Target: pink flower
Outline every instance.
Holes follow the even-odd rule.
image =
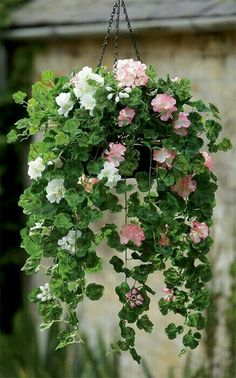
[[[105,154],[108,155],[104,158],[110,162],[114,163],[115,167],[118,167],[120,163],[121,162],[125,160],[124,155],[126,148],[123,144],[119,143],[110,143],[109,145],[109,149],[111,150],[105,150]]]
[[[212,157],[206,152],[202,152],[202,156],[203,155],[205,159],[204,165],[207,169],[208,168],[209,171],[213,171],[214,167],[214,162]]]
[[[90,178],[85,175],[85,174],[81,174],[83,175],[79,178],[78,184],[82,185],[84,187],[85,191],[90,192],[90,193],[93,192],[93,186],[99,182],[100,181],[96,178]]]
[[[175,297],[174,296],[173,289],[163,288],[162,291],[163,295],[163,299],[166,301],[170,302],[174,301]]]
[[[167,150],[165,148],[158,150],[154,150],[153,155],[153,160],[157,162],[159,166],[166,167],[169,169],[173,168],[172,167],[172,163],[176,156],[176,154],[175,152],[170,150]]]
[[[192,175],[189,175],[177,181],[177,183],[173,186],[171,188],[172,191],[177,193],[180,197],[184,198],[188,197],[190,193],[195,191],[197,185],[195,180],[192,180]]]
[[[129,87],[142,86],[146,85],[148,81],[148,77],[145,72],[147,68],[147,66],[139,61],[135,61],[132,59],[125,59],[123,60],[118,60],[117,64],[116,77],[117,81],[119,81],[122,86],[125,87]]]
[[[202,239],[206,239],[208,237],[209,233],[209,229],[206,223],[203,222],[193,221],[191,224],[190,238],[194,243],[198,244]]]
[[[145,237],[143,229],[139,226],[135,224],[130,224],[126,225],[123,225],[121,230],[120,233],[120,240],[122,244],[126,244],[130,241],[132,241],[135,245],[139,247],[142,243],[143,240],[145,240]]]
[[[124,125],[128,125],[131,124],[136,114],[136,112],[132,109],[128,107],[126,107],[119,112],[118,121],[118,126],[121,127]]]
[[[133,308],[142,305],[144,300],[143,296],[142,296],[137,288],[132,288],[126,295],[126,300],[131,304],[129,305]]]
[[[157,94],[157,96],[152,100],[151,104],[154,112],[158,112],[161,113],[161,117],[159,118],[163,121],[167,121],[170,117],[172,120],[173,116],[172,113],[177,110],[177,107],[175,106],[176,102],[176,100],[171,96],[166,93],[162,94]]]
[[[168,246],[170,245],[170,241],[166,233],[163,233],[159,236],[161,236],[159,241],[159,245],[165,247],[163,246]]]
[[[173,130],[175,134],[182,136],[186,136],[188,133],[188,129],[191,123],[188,117],[188,114],[184,112],[180,112],[178,118],[178,119],[173,122]]]

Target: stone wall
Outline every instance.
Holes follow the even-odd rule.
[[[202,98],[217,105],[221,111],[225,135],[230,136],[233,142],[235,141],[236,95],[235,81],[236,77],[235,42],[235,34],[231,31],[213,33],[163,34],[154,31],[150,31],[139,35],[139,44],[143,61],[147,64],[152,64],[160,75],[165,76],[168,72],[172,76],[186,77],[192,79],[194,98]],[[216,173],[219,178],[219,189],[217,195],[217,207],[215,211],[215,223],[212,233],[215,240],[212,253],[216,274],[214,285],[222,294],[220,313],[224,313],[225,299],[229,286],[227,270],[235,252],[234,240],[235,230],[235,190],[236,182],[234,174],[235,170],[235,159],[232,151],[227,153],[219,153],[215,159]],[[137,349],[143,355],[155,378],[168,378],[168,368],[173,368],[177,378],[184,376],[182,370],[187,357],[178,358],[181,339],[169,341],[164,333],[164,327],[174,319],[170,316],[164,317],[159,313],[157,301],[160,297],[160,289],[163,285],[161,274],[152,278],[152,284],[159,294],[151,308],[150,318],[155,324],[153,335],[140,334],[137,338]],[[41,70],[50,69],[59,74],[69,74],[73,68],[79,68],[85,65],[96,66],[102,42],[101,38],[90,37],[74,40],[54,41],[48,42],[45,49],[35,55],[35,77],[39,77]],[[118,282],[114,277],[112,268],[108,262],[113,253],[104,244],[98,253],[104,258],[104,272],[96,277],[96,282],[100,282],[109,288],[101,302],[94,303],[87,300],[80,310],[81,316],[81,328],[92,336],[96,335],[96,331],[99,327],[107,341],[111,341],[113,336],[118,330],[118,320],[116,314],[120,307],[114,292],[114,287]],[[226,356],[226,345],[224,317],[222,316],[218,326],[217,341],[215,348],[215,368],[214,377],[221,378],[223,374]],[[127,354],[122,359],[122,378],[141,378],[145,375]],[[120,54],[122,58],[134,57],[129,40],[122,36],[121,43],[122,48]],[[194,354],[193,362],[196,367],[204,361],[204,351],[201,346]],[[111,67],[113,58],[112,49],[108,49],[104,64]],[[121,217],[116,219],[107,215],[107,221],[122,223]]]

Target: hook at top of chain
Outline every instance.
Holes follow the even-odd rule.
[[[97,67],[101,67],[106,49],[109,41],[109,39],[114,21],[114,18],[116,14],[115,27],[115,35],[114,58],[114,70],[116,67],[119,56],[119,47],[120,25],[120,13],[121,7],[123,8],[123,12],[125,17],[125,19],[133,47],[135,51],[137,59],[141,61],[140,54],[137,46],[137,42],[134,34],[126,7],[124,0],[116,0],[114,3],[109,21],[108,20],[108,25],[101,51],[100,56]]]

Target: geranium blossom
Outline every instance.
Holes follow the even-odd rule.
[[[178,119],[173,122],[173,130],[175,134],[182,136],[186,136],[188,133],[188,129],[191,123],[188,117],[188,114],[184,112],[180,112],[178,118]]]
[[[36,179],[42,177],[42,173],[45,169],[45,165],[43,163],[43,159],[40,157],[38,157],[34,160],[29,162],[28,165],[29,166],[28,171],[28,175],[29,175],[31,179]]]
[[[66,191],[65,187],[64,186],[64,179],[60,179],[62,178],[58,179],[54,179],[50,181],[49,182],[46,188],[47,195],[46,196],[49,202],[54,203],[54,202],[58,204],[64,196]]]
[[[96,105],[96,101],[94,95],[97,89],[97,86],[104,86],[104,79],[101,75],[93,73],[91,68],[86,66],[72,77],[71,82],[74,88],[73,90],[76,97],[79,101],[81,106],[90,111],[90,115],[93,115],[93,110]],[[95,82],[95,86],[93,83],[91,82]]]
[[[123,225],[121,230],[120,233],[120,240],[122,244],[126,244],[130,241],[132,241],[137,247],[141,246],[143,240],[145,240],[145,235],[143,229],[139,226],[135,224],[129,224],[127,225]]]
[[[204,165],[209,171],[213,171],[214,167],[214,162],[212,156],[211,156],[206,152],[202,152],[202,156],[203,155],[205,160]]]
[[[92,191],[93,193],[93,186],[99,182],[98,178],[90,178],[85,175],[86,174],[81,174],[83,175],[79,178],[78,183],[79,184],[83,186],[86,191],[91,193]]]
[[[78,238],[82,236],[82,234],[80,230],[70,230],[67,235],[58,240],[58,246],[63,249],[68,251],[71,253],[75,253],[76,251],[76,242]]]
[[[136,114],[135,110],[132,109],[128,107],[126,107],[119,112],[118,121],[118,126],[121,127],[124,125],[128,125],[131,124]]]
[[[72,110],[74,103],[71,99],[71,94],[69,93],[63,93],[63,92],[59,94],[55,99],[56,102],[59,107],[58,111],[59,115],[63,115],[67,118],[70,111],[70,110]]]
[[[39,288],[41,292],[37,295],[37,299],[39,299],[43,302],[49,301],[53,299],[53,297],[50,291],[50,288],[48,283],[47,282],[44,286],[40,286]]]
[[[137,288],[132,288],[126,295],[126,299],[129,303],[132,308],[142,305],[144,300],[143,296],[142,296]]]
[[[172,163],[176,156],[176,153],[173,151],[163,148],[163,149],[153,151],[153,160],[157,162],[159,166],[166,167],[169,169],[173,168],[172,167]]]
[[[110,188],[112,188],[116,186],[119,180],[120,182],[121,178],[121,174],[120,176],[118,169],[115,166],[113,162],[109,162],[107,160],[104,164],[104,168],[101,171],[98,176],[98,179],[101,180],[104,178],[107,178],[107,182],[104,184]]]
[[[119,81],[122,86],[125,87],[129,87],[142,86],[146,85],[148,81],[148,77],[145,72],[147,68],[147,66],[139,61],[135,61],[132,59],[125,59],[123,60],[118,60],[117,64],[116,77],[117,81]]]
[[[209,233],[209,229],[206,223],[204,222],[193,221],[191,224],[190,238],[194,243],[198,244],[202,239],[206,239],[208,237]]]
[[[165,246],[169,246],[170,245],[170,241],[169,238],[166,233],[162,233],[160,236],[159,245],[165,247]]]
[[[156,97],[152,100],[151,104],[154,112],[161,113],[160,119],[163,121],[168,121],[169,117],[171,119],[173,118],[173,114],[171,114],[177,110],[176,105],[175,107],[176,102],[175,98],[168,95],[168,93],[157,94]]]
[[[174,295],[173,289],[163,288],[162,291],[163,295],[163,299],[166,301],[170,302],[174,301],[175,298]]]
[[[126,148],[123,144],[119,143],[112,143],[112,141],[109,145],[109,150],[105,150],[105,159],[109,161],[110,162],[114,163],[115,167],[118,167],[120,163],[121,162],[125,160],[124,156],[126,149]]]
[[[192,175],[189,175],[181,179],[173,186],[171,188],[172,191],[177,193],[180,197],[184,198],[188,197],[190,193],[195,191],[197,186],[197,184],[195,180],[192,180]]]

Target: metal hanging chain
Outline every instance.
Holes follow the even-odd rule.
[[[114,18],[116,11],[117,6],[117,2],[116,0],[113,6],[112,12],[109,20],[106,34],[104,40],[100,56],[97,67],[99,68],[101,67],[105,52],[106,48],[108,44],[109,39],[111,32],[114,19]]]
[[[116,18],[115,33],[115,38],[114,55],[114,69],[116,69],[117,63],[119,56],[119,48],[120,30],[119,28],[120,24],[120,0],[118,0],[117,3],[117,14]]]
[[[116,68],[117,62],[119,55],[119,46],[120,24],[120,7],[124,8],[123,9],[123,12],[125,16],[125,21],[127,25],[132,43],[136,54],[137,59],[141,61],[140,54],[137,46],[137,42],[134,34],[128,14],[124,0],[116,0],[114,3],[111,15],[108,24],[107,31],[105,37],[97,67],[100,68],[102,64],[105,52],[106,49],[108,44],[114,20],[115,14],[116,16],[115,27],[115,35],[114,58],[114,68]]]
[[[123,7],[123,11],[125,16],[125,20],[127,24],[128,29],[130,34],[131,39],[136,55],[137,58],[140,62],[141,60],[141,59],[139,51],[137,44],[137,42],[134,34],[133,31],[131,24],[126,7],[124,0],[122,0],[121,5]]]

